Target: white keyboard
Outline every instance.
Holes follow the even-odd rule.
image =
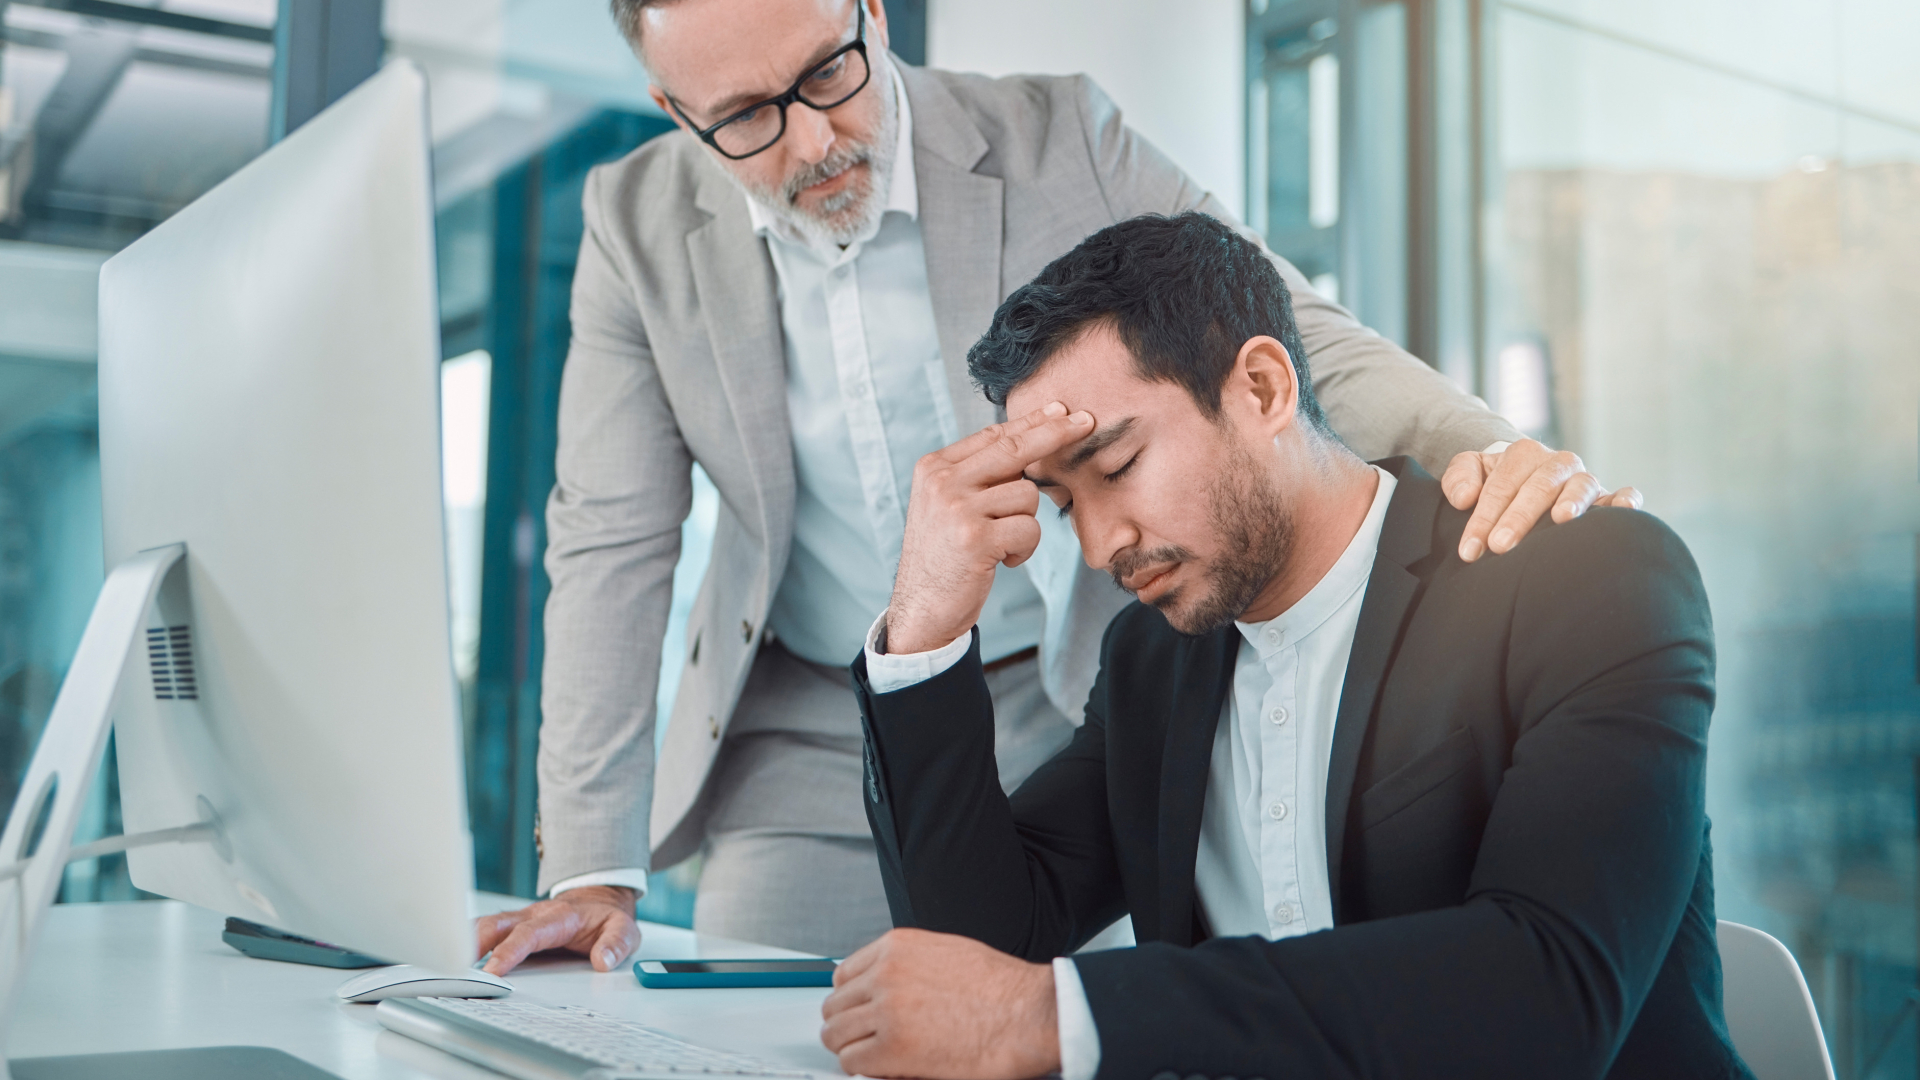
[[[422,998],[381,1001],[375,1015],[384,1026],[492,1069],[529,1080],[565,1077],[581,1080],[687,1080],[691,1076],[779,1078],[783,1080],[812,1080],[815,1074],[766,1062],[746,1055],[697,1046],[634,1022],[610,1017],[580,1007],[494,999]]]

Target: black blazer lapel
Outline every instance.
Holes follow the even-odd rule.
[[[1338,710],[1326,786],[1326,818],[1328,869],[1334,922],[1342,923],[1341,875],[1345,828],[1357,766],[1382,681],[1399,640],[1408,611],[1423,581],[1407,568],[1431,553],[1435,516],[1441,506],[1440,484],[1409,458],[1391,458],[1376,463],[1399,481],[1387,510],[1373,568],[1357,624]]]
[[[1231,624],[1188,641],[1172,690],[1172,712],[1162,757],[1158,849],[1160,857],[1160,924],[1157,940],[1184,947],[1194,943],[1195,867],[1213,742],[1226,697],[1231,687],[1239,633]]]

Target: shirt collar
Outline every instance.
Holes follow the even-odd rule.
[[[1261,623],[1235,622],[1245,641],[1252,646],[1263,660],[1282,648],[1297,645],[1331,618],[1369,580],[1389,503],[1398,482],[1394,476],[1374,466],[1378,479],[1377,489],[1366,518],[1336,563],[1308,593],[1280,615]]]
[[[904,82],[891,58],[882,52],[881,56],[898,103],[899,124],[888,200],[885,212],[898,212],[917,220],[918,205],[917,178],[913,157],[912,114]],[[753,231],[758,235],[771,236],[805,247],[804,240],[781,223],[759,201],[744,194]]]

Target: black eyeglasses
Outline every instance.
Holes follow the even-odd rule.
[[[730,159],[740,160],[764,151],[779,141],[785,131],[788,107],[796,102],[824,112],[846,102],[862,90],[870,80],[871,72],[864,35],[864,0],[856,0],[857,20],[854,40],[805,72],[786,92],[744,108],[701,131],[669,95],[667,101],[699,138]]]

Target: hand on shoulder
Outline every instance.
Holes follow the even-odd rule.
[[[1644,501],[1640,491],[1629,486],[1609,493],[1585,467],[1579,456],[1568,451],[1552,451],[1534,439],[1523,439],[1496,451],[1460,453],[1452,460],[1441,481],[1446,496],[1455,509],[1475,508],[1459,544],[1461,560],[1472,563],[1486,553],[1509,553],[1548,513],[1556,524],[1573,520],[1595,505],[1640,509]]]

